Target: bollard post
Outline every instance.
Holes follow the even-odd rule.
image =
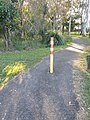
[[[88,55],[87,58],[87,70],[90,71],[90,55]]]
[[[53,60],[54,48],[54,37],[51,37],[50,44],[50,73],[53,73]]]

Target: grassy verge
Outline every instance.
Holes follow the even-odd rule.
[[[83,81],[81,81],[82,95],[82,99],[86,102],[84,102],[83,106],[85,109],[85,110],[87,113],[88,114],[86,120],[90,120],[90,72],[89,74],[86,70],[86,63],[87,65],[86,56],[89,55],[90,55],[90,49],[88,49],[83,55],[83,59],[81,61],[81,65],[84,70],[84,72],[82,72]],[[90,42],[90,38],[86,38],[88,37],[84,38],[88,41],[89,40]]]
[[[85,72],[82,72],[82,75],[84,79],[83,80],[81,83],[82,92],[82,96],[83,102],[84,100],[83,106],[87,114],[86,119],[86,120],[90,120],[90,75]]]
[[[81,74],[83,78],[83,80],[82,80],[80,85],[81,87],[81,95],[82,99],[84,102],[83,101],[83,106],[87,114],[87,115],[85,119],[86,120],[90,120],[90,73],[86,71],[87,67],[86,64],[87,66],[86,56],[89,55],[90,55],[90,49],[89,49],[83,54],[82,58],[80,66],[81,66],[82,70]],[[76,32],[72,32],[71,35],[76,37],[79,38],[83,39],[88,42],[89,45],[90,43],[90,39],[88,33],[85,38],[84,36],[83,38],[82,34],[81,36],[80,33]]]

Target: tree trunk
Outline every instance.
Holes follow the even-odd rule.
[[[24,38],[24,34],[23,27],[23,17],[22,8],[21,11],[21,38]]]
[[[89,39],[90,37],[90,27],[88,30],[89,34]]]
[[[53,20],[50,19],[49,24],[50,28],[48,29],[53,30]]]
[[[5,27],[3,31],[4,42],[6,47],[6,50],[9,50],[9,46],[10,48],[12,44],[11,39],[11,34],[10,29]]]
[[[43,33],[45,33],[45,15],[43,13],[43,17],[42,26]]]
[[[7,51],[9,47],[9,45],[6,33],[2,34],[4,35],[4,41],[6,49]]]
[[[88,6],[87,15],[87,28],[90,29],[90,22],[89,24],[90,20],[90,16],[89,18],[90,14],[90,0],[88,0],[88,4],[87,8]]]
[[[89,39],[90,37],[90,30],[89,32]]]
[[[71,15],[69,21],[69,26],[68,35],[71,36]]]
[[[53,24],[54,22],[53,26],[53,30],[56,30],[57,28],[56,17],[56,15],[54,15]]]
[[[86,23],[82,23],[82,28],[81,26],[82,30],[80,31],[82,31],[82,35],[85,36],[86,36]]]
[[[64,23],[62,26],[62,34],[64,34]]]
[[[61,31],[63,35],[63,24],[61,19],[60,22],[60,33]]]

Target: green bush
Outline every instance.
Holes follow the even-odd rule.
[[[7,65],[2,71],[2,75],[0,79],[0,82],[1,86],[8,82],[12,77],[25,70],[26,66],[26,65],[20,62],[16,62],[10,65]]]
[[[53,35],[54,39],[54,45],[64,45],[65,44],[65,40],[64,37],[59,34],[57,33],[59,32],[50,31],[45,34],[45,39],[44,43],[46,47],[49,47],[50,45],[50,39]]]

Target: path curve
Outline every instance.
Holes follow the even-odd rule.
[[[49,74],[49,67],[48,69],[49,63],[49,57],[48,57],[43,60],[37,65],[26,72],[18,75],[11,80],[0,92],[0,120],[76,120],[77,118],[77,113],[79,112],[80,108],[79,103],[76,96],[74,92],[74,87],[73,82],[75,78],[75,74],[74,71],[78,69],[74,66],[74,62],[80,58],[82,53],[88,45],[84,40],[74,38],[74,44],[69,47],[65,49],[55,53],[54,58],[54,74]]]

